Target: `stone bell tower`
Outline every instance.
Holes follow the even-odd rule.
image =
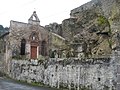
[[[40,21],[36,13],[36,12],[35,10],[29,19],[28,18],[28,23],[34,25],[39,25],[40,23]]]

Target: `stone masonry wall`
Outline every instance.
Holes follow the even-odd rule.
[[[29,83],[35,82],[40,83],[44,83],[42,84],[48,85],[52,87],[60,88],[65,87],[70,89],[68,90],[80,90],[80,88],[84,86],[85,87],[90,89],[91,90],[117,90],[115,89],[116,85],[116,69],[115,60],[111,58],[103,58],[89,59],[83,60],[85,59],[79,60],[81,59],[70,58],[72,59],[51,59],[48,61],[40,62],[36,60],[32,61],[22,60],[12,60],[11,67],[11,72],[10,77],[14,78],[13,79],[25,81]]]
[[[4,70],[4,60],[3,62],[4,58],[3,60],[4,56],[5,55],[1,53],[0,56],[0,72],[2,72],[3,74]]]

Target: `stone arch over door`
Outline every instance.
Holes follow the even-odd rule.
[[[33,59],[37,59],[39,54],[39,40],[38,33],[36,32],[32,32],[30,36],[30,58]]]

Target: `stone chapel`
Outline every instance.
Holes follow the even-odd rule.
[[[4,51],[4,59],[9,63],[8,61],[14,58],[17,59],[38,59],[40,57],[54,58],[55,53],[59,53],[58,57],[63,57],[61,56],[62,51],[61,49],[64,45],[65,47],[65,39],[59,35],[52,32],[51,32],[44,27],[40,25],[40,21],[36,13],[36,11],[35,10],[29,19],[28,18],[28,23],[20,22],[11,20],[10,23],[9,32],[1,36],[0,39],[3,40],[4,43],[2,43]]]
[[[65,39],[59,35],[54,33],[50,31],[44,27],[40,25],[40,21],[36,13],[36,11],[34,11],[31,16],[28,20],[28,23],[27,23],[16,21],[11,20],[10,23],[9,32],[6,33],[1,36],[0,39],[1,47],[0,45],[1,50],[0,51],[4,61],[4,67],[6,67],[5,71],[10,72],[10,67],[12,59],[17,60],[48,60],[48,58],[56,58],[54,57],[61,58],[62,56],[62,54],[63,50],[61,49],[64,45],[65,47]]]
[[[39,55],[46,56],[48,56],[48,52],[49,46],[48,48],[49,44],[48,46],[49,42],[49,38],[48,40],[49,34],[47,30],[46,31],[44,27],[40,25],[40,21],[36,13],[36,12],[35,10],[29,19],[28,18],[28,23],[26,23],[15,21],[11,21],[10,24],[9,39],[9,43],[8,48],[9,46],[11,50],[10,51],[12,57],[24,56],[24,57],[32,59],[35,59],[39,57]]]

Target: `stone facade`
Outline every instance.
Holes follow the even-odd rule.
[[[16,56],[20,55],[18,54],[22,55],[26,55],[26,58],[30,58],[34,59],[35,57],[35,59],[39,57],[39,55],[47,56],[48,54],[48,48],[49,50],[48,43],[49,45],[48,39],[48,35],[49,35],[47,30],[43,29],[45,28],[39,25],[39,20],[37,16],[36,16],[36,12],[35,11],[28,21],[28,23],[24,23],[13,21],[10,22],[10,29],[9,40],[11,48],[10,48],[12,52],[11,52],[13,57]],[[33,17],[36,17],[36,19],[37,20],[32,20]],[[43,45],[44,43],[44,47]],[[22,49],[23,47],[23,51]]]
[[[41,56],[49,57],[50,53],[48,52],[53,49],[56,50],[54,49],[58,50],[57,48],[63,45],[62,44],[64,44],[65,39],[60,36],[59,35],[52,32],[52,33],[47,30],[42,26],[40,25],[40,21],[38,17],[37,16],[36,12],[34,11],[32,15],[28,20],[28,23],[26,23],[15,21],[12,20],[10,23],[10,29],[7,42],[9,42],[9,43],[5,45],[10,47],[8,48],[7,52],[9,49],[11,54],[10,54],[9,58],[21,58],[25,57],[27,59],[37,59]],[[59,43],[57,42],[61,42],[61,44],[57,44]],[[34,19],[35,17],[35,21]],[[56,38],[56,42],[55,40]],[[54,45],[55,44],[57,45]]]

